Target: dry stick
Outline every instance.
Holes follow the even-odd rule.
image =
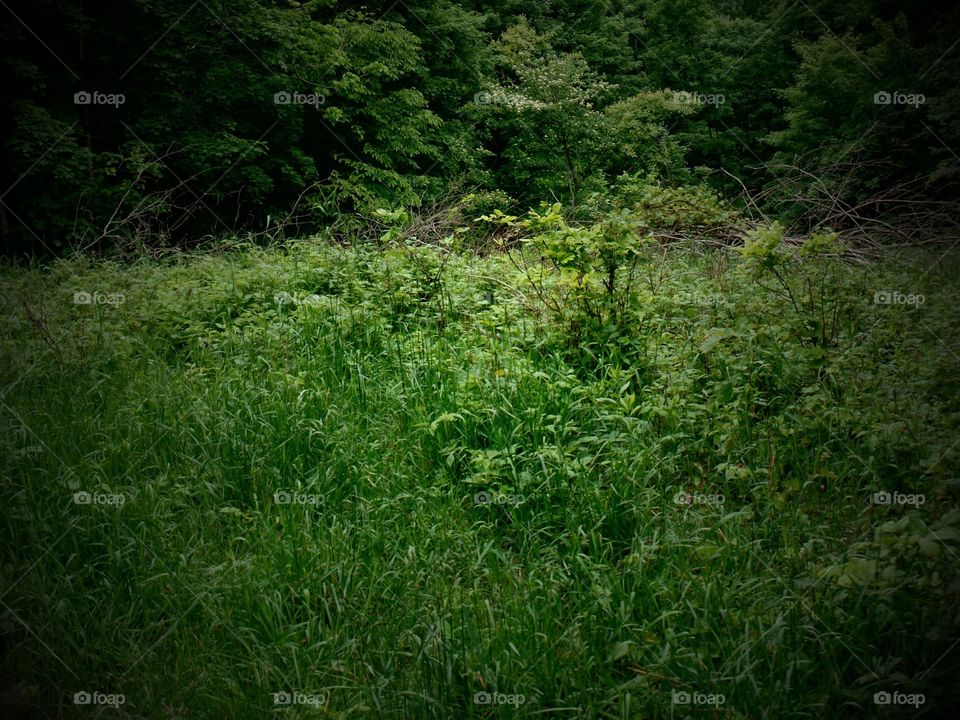
[[[182,181],[172,188],[149,193],[138,200],[134,208],[120,218],[117,218],[131,192],[137,189],[144,180],[145,173],[151,168],[166,167],[166,160],[181,152],[185,152],[188,148],[172,151],[169,146],[166,152],[141,166],[133,180],[122,195],[100,233],[92,242],[76,252],[83,253],[101,241],[116,236],[128,225],[137,225],[142,229],[151,218],[156,218],[158,209],[169,206],[173,191],[200,175],[201,171]]]
[[[59,346],[50,333],[46,325],[45,320],[33,312],[25,297],[21,295],[20,299],[28,318],[35,329],[47,345],[53,350],[61,369],[63,368],[63,361],[61,352]]]
[[[770,186],[758,195],[758,199],[767,198],[799,184],[801,180],[813,179],[824,198],[812,197],[801,189],[793,191],[777,204],[791,203],[804,207],[807,218],[814,214],[819,220],[814,227],[836,222],[855,226],[860,251],[865,245],[879,250],[884,244],[874,237],[881,227],[885,235],[896,236],[907,245],[920,245],[937,242],[957,228],[958,204],[950,201],[930,200],[922,194],[926,179],[917,177],[902,181],[852,205],[839,197],[853,180],[857,172],[867,168],[882,168],[890,165],[884,160],[865,161],[858,158],[835,162],[821,167],[813,173],[800,166],[805,154],[794,164],[783,163],[766,165],[767,170],[787,170],[790,174],[778,183]],[[896,222],[886,220],[885,216],[903,206],[915,208],[915,212],[897,213]],[[838,185],[832,190],[823,180],[824,176],[838,178]],[[866,216],[861,211],[871,207],[874,212]]]
[[[770,223],[769,219],[759,207],[750,194],[742,180],[725,169],[721,166],[720,171],[737,181],[743,191],[743,195],[747,202],[748,206],[752,206],[754,210],[765,222]]]

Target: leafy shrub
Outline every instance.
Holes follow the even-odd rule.
[[[777,221],[770,225],[758,227],[746,233],[740,254],[746,260],[745,268],[757,285],[766,291],[788,301],[796,337],[800,344],[825,348],[835,346],[852,309],[853,300],[849,286],[842,281],[844,270],[841,258],[843,246],[838,235],[830,232],[814,234],[797,246],[784,243],[784,227]]]
[[[608,201],[600,204],[601,209],[611,204],[631,209],[650,229],[683,232],[708,232],[722,230],[742,223],[743,217],[711,189],[703,185],[667,186],[649,174],[645,176],[624,174],[617,178]]]
[[[561,205],[557,202],[551,206],[542,205],[540,213],[531,209],[523,220],[498,211],[480,219],[497,224],[516,227],[528,235],[521,238],[521,249],[516,254],[518,267],[529,286],[558,326],[563,328],[569,346],[580,351],[594,344],[597,348],[618,347],[619,341],[631,335],[627,331],[636,285],[638,264],[647,259],[645,250],[653,238],[642,233],[644,225],[636,215],[626,210],[608,213],[602,220],[587,226],[571,224],[564,218]],[[526,263],[530,255],[524,248],[532,249],[535,268]]]

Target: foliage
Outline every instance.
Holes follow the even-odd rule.
[[[784,244],[784,230],[778,221],[769,226],[755,228],[746,234],[740,253],[747,259],[746,269],[763,289],[787,299],[797,338],[801,344],[826,347],[835,345],[855,302],[838,279],[845,271],[842,260],[843,248],[837,233],[817,233],[807,238],[796,248]],[[765,283],[773,281],[774,288]]]
[[[37,0],[0,11],[5,83],[0,93],[0,237],[0,385],[0,579],[4,718],[118,714],[133,717],[542,718],[672,718],[687,714],[736,718],[875,717],[884,693],[922,693],[923,705],[887,708],[939,717],[958,704],[960,604],[958,261],[937,244],[958,234],[958,8],[861,0],[760,3],[723,0],[556,1],[141,0],[113,6],[69,0]],[[126,698],[118,709],[83,702],[84,691]]]
[[[923,692],[930,713],[954,706],[958,542],[956,420],[956,357],[942,349],[957,342],[956,259],[926,256],[894,258],[869,266],[843,264],[820,276],[826,298],[858,298],[832,343],[817,346],[772,271],[782,274],[800,306],[807,274],[832,266],[833,238],[824,234],[796,248],[776,226],[751,232],[744,253],[646,245],[629,212],[579,226],[550,205],[521,219],[494,212],[492,220],[521,226],[531,264],[543,257],[543,288],[562,278],[570,315],[603,306],[605,263],[628,266],[641,254],[627,320],[603,352],[585,338],[579,354],[557,344],[567,318],[542,313],[534,290],[505,254],[448,253],[425,232],[422,208],[385,208],[369,242],[341,246],[317,237],[265,248],[244,242],[128,264],[73,260],[3,269],[0,285],[5,481],[0,505],[8,650],[2,662],[11,716],[70,701],[79,688],[124,694],[126,714],[255,717],[275,711],[274,693],[299,691],[330,716],[488,717],[473,695],[486,689],[526,696],[512,715],[624,716],[640,707],[653,719],[677,716],[673,692],[721,693],[728,716],[848,717],[855,704],[871,716],[874,692]],[[870,303],[878,287],[926,293],[922,308]],[[876,492],[926,498],[917,506],[872,501]],[[123,504],[73,502],[80,492],[124,498]],[[99,292],[100,303],[75,304],[76,292]],[[443,262],[442,290],[429,280]]]
[[[271,238],[301,234],[383,206],[430,204],[454,192],[504,192],[528,207],[548,197],[575,211],[625,173],[647,177],[666,189],[705,183],[728,199],[748,194],[751,205],[807,234],[833,226],[859,244],[932,238],[954,230],[957,162],[949,148],[960,145],[960,117],[955,108],[955,11],[923,5],[911,13],[877,1],[838,4],[817,0],[794,6],[696,0],[590,4],[565,0],[533,8],[510,0],[480,3],[440,0],[417,3],[277,3],[255,0],[197,5],[186,0],[138,1],[117,12],[71,0],[43,0],[0,18],[7,86],[0,99],[4,123],[0,231],[11,254],[63,255],[69,248],[111,250],[143,246],[192,245],[204,238],[238,233]],[[71,102],[82,91],[124,96],[121,105]],[[884,94],[925,99],[912,104],[876,102]]]
[[[654,175],[624,174],[617,178],[609,193],[600,194],[597,199],[597,205],[601,212],[611,207],[624,206],[641,217],[646,226],[652,229],[696,233],[701,236],[708,235],[713,231],[725,230],[743,223],[743,217],[729,203],[721,199],[715,191],[703,185],[691,185],[671,186],[658,181]]]

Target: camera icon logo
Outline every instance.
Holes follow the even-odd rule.
[[[90,305],[94,303],[94,299],[91,293],[84,291],[79,291],[74,293],[74,304],[83,305]]]
[[[875,704],[880,705],[887,705],[891,704],[892,700],[891,694],[887,691],[880,691],[874,694],[874,700]]]
[[[892,101],[892,97],[890,93],[885,91],[879,91],[873,95],[874,104],[879,105],[890,105]]]
[[[691,703],[691,696],[689,692],[683,691],[672,691],[672,704],[687,705]]]
[[[479,104],[484,105],[491,104],[493,100],[491,93],[484,91],[480,91],[475,94],[473,99],[475,104]]]
[[[887,505],[891,504],[892,498],[890,493],[885,491],[881,491],[873,494],[872,498],[873,504],[880,505]]]
[[[477,505],[487,505],[491,503],[492,499],[489,493],[485,491],[478,491],[474,496],[474,503]]]
[[[79,691],[73,695],[73,700],[74,704],[81,705],[87,705],[91,704],[92,700],[92,696],[89,692],[83,691]]]
[[[73,499],[75,504],[91,504],[92,500],[92,497],[90,493],[86,491],[81,491],[74,494]]]
[[[286,491],[277,491],[274,495],[274,503],[282,505],[290,504],[292,500],[292,497],[290,493]]]
[[[292,704],[293,699],[290,693],[283,691],[281,692],[273,693],[274,701],[275,705],[288,705]]]
[[[493,700],[493,695],[487,692],[482,691],[474,694],[473,701],[474,699],[474,704],[481,705],[488,705],[492,704]]]
[[[680,491],[675,495],[674,500],[675,503],[681,505],[688,505],[692,504],[693,499],[691,495],[683,491]]]
[[[74,94],[74,103],[78,105],[90,105],[92,102],[92,96],[90,92],[84,91],[79,91]]]
[[[282,91],[273,94],[274,104],[291,104],[293,98],[290,92]]]
[[[874,293],[874,303],[880,305],[884,305],[891,304],[893,299],[891,291],[885,291],[881,290]]]

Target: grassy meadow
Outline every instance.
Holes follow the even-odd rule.
[[[865,262],[834,259],[802,268],[782,283],[740,251],[683,244],[648,246],[632,270],[630,324],[589,327],[552,311],[551,297],[570,297],[561,278],[531,280],[526,250],[471,252],[340,244],[318,237],[264,247],[248,244],[127,261],[78,258],[0,268],[0,412],[3,473],[0,501],[3,715],[12,717],[249,718],[825,718],[942,717],[960,703],[958,635],[960,624],[960,512],[958,508],[960,309],[956,258],[917,251]]]

